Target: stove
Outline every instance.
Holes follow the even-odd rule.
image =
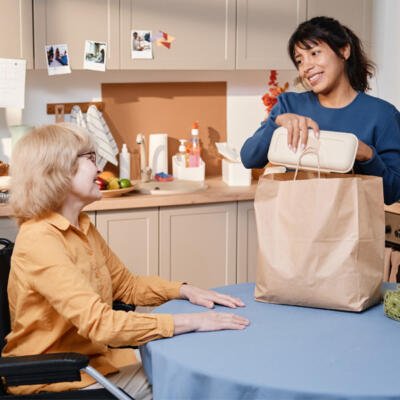
[[[400,251],[400,214],[397,214],[386,211],[385,214],[385,241],[386,247],[390,247],[396,250]]]

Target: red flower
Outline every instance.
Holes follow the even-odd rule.
[[[287,81],[283,87],[280,87],[277,81],[277,71],[275,70],[271,70],[268,85],[273,87],[269,87],[269,93],[267,92],[262,98],[263,103],[266,107],[267,112],[269,113],[273,107],[277,102],[277,96],[282,93],[286,91],[289,87],[289,83]]]

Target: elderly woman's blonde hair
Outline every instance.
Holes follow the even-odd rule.
[[[11,194],[10,203],[14,216],[17,220],[19,225],[32,218],[39,218],[53,211],[59,210],[62,205],[71,186],[71,181],[77,170],[78,164],[78,154],[94,151],[95,147],[90,134],[84,129],[72,124],[63,123],[43,126],[34,130],[19,140],[12,153],[11,166]]]

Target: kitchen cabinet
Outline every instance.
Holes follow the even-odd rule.
[[[160,276],[173,281],[184,281],[202,288],[209,288],[236,283],[236,224],[237,202],[229,202],[225,203],[169,207],[160,208]]]
[[[306,0],[237,0],[237,34],[236,57],[236,69],[295,69],[287,53],[287,43],[289,38],[299,23],[306,19]]]
[[[332,17],[340,21],[344,25],[349,27],[364,43],[366,52],[370,51],[371,41],[371,22],[372,0],[337,0],[333,1],[329,0],[308,0],[307,7],[307,20],[320,15]]]
[[[119,257],[132,273],[139,275],[158,275],[169,280],[188,282],[200,287],[207,288],[236,283],[236,262],[237,202],[212,204],[146,208],[142,209],[109,211],[96,211],[96,218],[97,228],[109,246]]]
[[[258,247],[258,242],[254,206],[254,200],[250,201],[238,202],[237,242],[237,283],[255,282],[256,278]]]
[[[1,0],[0,7],[0,33],[1,37],[0,44],[0,58],[22,59],[26,59],[27,63],[27,69],[33,69],[33,37],[32,14],[32,4],[31,0]]]
[[[121,69],[235,69],[235,34],[236,12],[236,0],[170,0],[166,1],[156,0],[120,0],[121,42]],[[131,30],[150,30],[153,35],[161,31],[166,32],[176,38],[169,49],[163,46],[159,47],[153,41],[153,59],[131,59]]]
[[[159,235],[158,214],[158,208],[148,208],[144,209],[133,210],[99,211],[96,212],[96,227],[107,243],[114,252],[131,272],[136,275],[149,276],[159,275],[158,258],[158,239]]]
[[[295,69],[287,53],[287,42],[299,23],[316,16],[327,16],[335,18],[353,30],[363,41],[368,53],[370,45],[370,36],[372,1],[368,0],[282,0],[278,2],[274,0],[237,0],[237,33],[236,56],[236,69]]]
[[[83,69],[85,39],[107,43],[106,69],[143,69],[147,70],[166,69],[180,70],[287,69],[295,69],[286,51],[288,39],[300,22],[318,15],[332,16],[352,28],[365,44],[368,52],[370,44],[372,0],[204,0],[145,0],[33,0],[34,30],[32,26],[32,3],[28,0],[2,0],[0,19],[0,31],[9,39],[0,43],[0,56],[28,59],[28,68],[32,68],[33,56],[32,31],[34,31],[35,69],[46,69],[45,46],[51,44],[68,44],[71,69]],[[153,59],[131,59],[131,30],[149,30],[154,35],[161,30],[175,37],[170,49],[153,43]],[[16,34],[10,35],[15,25],[19,28]]]
[[[71,69],[83,69],[85,40],[90,40],[107,43],[106,64],[107,69],[120,69],[119,38],[119,0],[34,0],[34,37],[35,59],[35,69],[47,69],[45,46],[52,44],[67,44]]]

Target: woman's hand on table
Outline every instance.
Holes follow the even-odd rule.
[[[173,314],[174,324],[174,335],[195,331],[199,332],[204,331],[233,330],[241,330],[247,327],[250,322],[245,318],[238,315],[229,313],[212,311],[207,311],[207,312],[188,314]]]
[[[214,331],[228,329],[243,329],[251,323],[245,318],[235,314],[223,312],[210,311],[206,312],[189,314],[174,314],[174,335],[195,331]],[[217,304],[233,308],[246,306],[241,300],[225,294],[219,293],[215,291],[198,288],[187,284],[183,284],[180,289],[180,297],[189,300],[191,303],[209,308],[213,308]]]
[[[277,125],[285,127],[288,131],[287,142],[289,149],[296,153],[297,149],[299,145],[302,150],[306,147],[308,139],[309,132],[309,128],[313,129],[313,130],[317,138],[320,132],[318,124],[313,120],[311,118],[291,113],[285,113],[277,116],[275,122]]]
[[[183,284],[180,289],[180,294],[181,298],[187,299],[192,303],[198,305],[211,309],[217,304],[232,308],[242,307],[246,306],[240,299],[232,297],[228,295],[216,292],[216,291],[201,289],[187,284]]]

